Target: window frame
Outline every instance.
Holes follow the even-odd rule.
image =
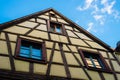
[[[91,51],[87,50],[79,49],[79,54],[80,52],[81,57],[86,68],[87,68],[91,70],[99,71],[108,72],[112,72],[107,63],[101,54],[98,52]],[[85,58],[84,52],[88,53],[89,54],[97,55],[97,57],[99,57],[102,63],[103,66],[104,64],[105,69],[101,68],[98,68],[89,66]]]
[[[48,31],[51,33],[59,34],[62,35],[60,34],[65,35],[66,34],[65,31],[64,24],[60,23],[61,22],[49,21],[48,19]],[[51,22],[53,24],[60,25],[61,32],[53,31],[55,32],[51,31]]]
[[[44,63],[44,64],[47,63],[47,56],[46,51],[45,42],[40,42],[28,39],[24,38],[20,38],[20,36],[17,41],[15,55],[13,56],[17,59],[18,59],[31,62]],[[34,44],[35,43],[39,44],[40,46],[41,44],[42,50],[42,59],[41,60],[32,58],[30,58],[19,56],[20,52],[20,48],[22,43],[21,44],[22,40],[27,41]]]

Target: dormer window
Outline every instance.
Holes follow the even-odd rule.
[[[56,17],[56,15],[52,13],[50,13],[51,18],[52,17]]]
[[[55,23],[51,22],[50,23],[50,31],[53,32],[58,33],[62,33],[63,32],[62,27],[62,25],[60,24]]]

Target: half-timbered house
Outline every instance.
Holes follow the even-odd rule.
[[[10,80],[19,80],[17,79],[24,80],[76,80],[120,80],[120,63],[118,59],[115,55],[113,49],[112,49],[106,44],[88,32],[80,26],[75,23],[60,13],[55,10],[50,8],[21,18],[8,22],[4,23],[0,25],[0,79],[3,80]]]

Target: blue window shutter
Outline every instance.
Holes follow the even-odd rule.
[[[20,48],[20,56],[27,57],[29,57],[30,49],[28,47],[22,46]]]

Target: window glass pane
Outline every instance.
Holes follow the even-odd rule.
[[[57,25],[56,29],[57,30],[55,31],[60,33],[61,31],[61,30],[60,26]]]

